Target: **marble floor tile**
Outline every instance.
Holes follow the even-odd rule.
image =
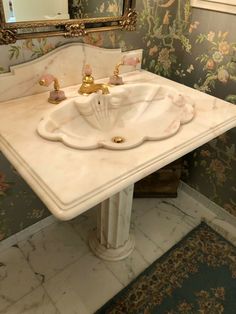
[[[0,254],[6,250],[7,249],[8,249],[13,246],[17,243],[17,239],[16,235],[13,235],[5,239],[0,241]]]
[[[149,265],[140,254],[136,249],[130,254],[130,256],[123,260],[119,261],[111,262],[105,261],[105,263],[108,268],[123,285],[126,286],[134,279],[144,270],[149,266]]]
[[[81,258],[73,264],[69,266],[59,274],[52,278],[43,285],[56,306],[61,313],[72,314],[92,314],[108,300],[123,288],[123,286],[101,260],[89,253]]]
[[[55,223],[34,234],[26,240],[19,242],[19,247],[13,247],[0,253],[0,314],[29,314],[33,313],[44,314],[91,314],[127,285],[145,269],[175,244],[184,236],[200,223],[202,218],[208,220],[214,229],[230,241],[236,244],[236,229],[229,221],[217,216],[214,212],[200,204],[181,190],[177,199],[134,199],[132,216],[131,229],[135,236],[136,245],[134,251],[127,259],[117,262],[104,262],[90,253],[87,243],[89,233],[96,227],[96,208],[91,209],[70,222]],[[38,285],[43,281],[43,287]]]
[[[144,260],[148,262],[149,266],[151,264],[162,255],[163,255],[164,251],[153,241],[146,235],[137,227],[134,227],[133,231],[135,238],[135,247],[136,249],[143,258]]]
[[[17,247],[12,247],[1,253],[0,258],[0,311],[9,306],[13,304],[27,294],[35,289],[40,284],[36,276],[29,266],[22,253]]]
[[[62,270],[68,265],[74,262],[87,253],[88,253],[89,249],[79,236],[67,222],[62,222],[60,223],[56,223],[49,226],[24,241],[19,242],[19,246],[32,268],[38,275],[39,281],[44,282]]]
[[[156,206],[160,209],[168,208],[169,212],[172,214],[174,214],[176,212],[181,215],[182,214],[186,222],[187,222],[193,226],[193,227],[200,223],[202,219],[202,217],[196,209],[196,212],[194,213],[185,209],[185,210],[182,209],[182,205],[177,202],[176,199],[172,198],[168,199],[161,199],[160,203]]]
[[[157,207],[158,205],[161,201],[161,199],[155,198],[135,198],[133,199],[132,212],[132,220],[135,220],[136,218],[141,216],[148,212],[150,210]]]
[[[96,208],[94,208],[89,211],[81,215],[74,219],[69,222],[75,231],[81,238],[84,242],[88,244],[88,240],[89,236],[92,232],[92,231],[96,229],[97,221],[97,215]]]
[[[35,290],[21,299],[13,305],[2,311],[0,311],[0,314],[60,314],[60,313],[53,304],[52,302],[45,291],[42,287],[40,287]]]
[[[181,189],[178,193],[178,197],[176,198],[162,199],[162,202],[167,202],[174,205],[181,210],[186,214],[194,218],[198,218],[199,220],[204,219],[208,220],[209,221],[213,220],[216,216],[216,214],[208,208],[183,191]]]
[[[156,243],[162,250],[166,251],[169,249],[179,241],[189,232],[193,229],[193,219],[190,224],[190,222],[186,221],[187,217],[183,212],[181,212],[176,208],[165,203],[160,203],[157,208],[155,208],[149,211],[143,216],[139,217],[135,220],[135,224],[145,235],[149,240]]]

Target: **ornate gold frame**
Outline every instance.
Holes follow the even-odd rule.
[[[33,38],[39,38],[56,36],[73,37],[78,37],[87,35],[88,33],[105,31],[118,30],[118,29],[132,31],[136,29],[137,15],[135,8],[135,0],[124,0],[123,11],[123,15],[116,17],[89,18],[83,19],[79,19],[57,20],[20,22],[14,23],[6,23],[2,0],[0,0],[0,45],[5,45],[15,43],[17,40]],[[52,30],[42,30],[45,28],[52,28]],[[54,30],[56,26],[59,30]]]

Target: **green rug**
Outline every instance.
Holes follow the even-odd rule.
[[[146,270],[124,289],[102,307],[96,314],[166,314],[194,314],[198,313],[203,314],[218,314],[222,313],[231,314],[236,314],[236,248],[203,222],[198,227],[191,232],[173,248],[156,261]]]

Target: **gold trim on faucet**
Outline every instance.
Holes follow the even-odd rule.
[[[60,90],[60,87],[58,79],[56,77],[52,76],[53,77],[54,89],[54,90],[50,92],[48,100],[48,102],[54,104],[58,104],[64,100],[66,99],[66,97],[64,91]],[[39,80],[39,84],[42,86],[49,86],[50,84],[48,85],[46,79],[43,78]]]
[[[94,79],[92,75],[85,72],[82,83],[78,92],[83,95],[88,95],[96,92],[100,90],[104,96],[110,93],[108,87],[108,85],[104,84],[98,84],[94,83]],[[86,67],[89,67],[89,71],[91,71],[91,69],[89,65],[86,65]]]

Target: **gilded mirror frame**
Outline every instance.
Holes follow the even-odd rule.
[[[70,37],[79,37],[84,36],[92,32],[96,32],[116,30],[122,30],[135,31],[137,19],[137,14],[135,10],[135,0],[124,0],[123,7],[123,15],[115,17],[86,18],[80,19],[65,19],[34,21],[6,23],[3,4],[3,0],[0,0],[0,45],[14,44],[18,40],[34,38],[39,38],[59,36]]]

